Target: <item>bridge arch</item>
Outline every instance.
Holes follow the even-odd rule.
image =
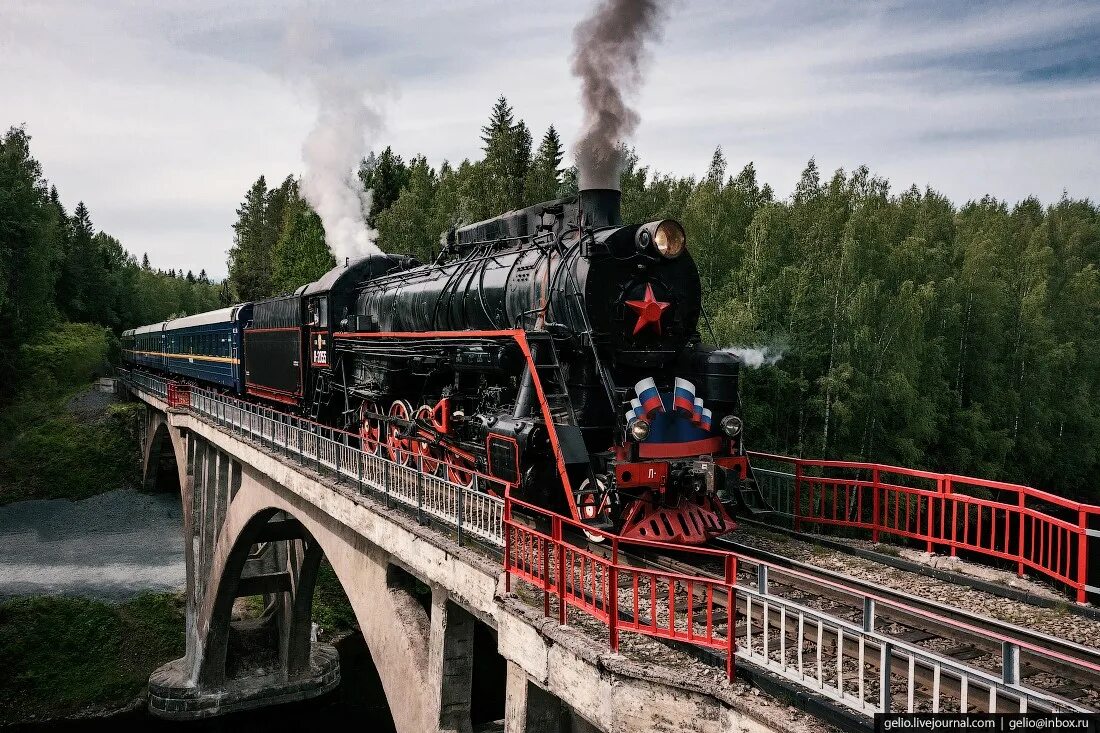
[[[150,491],[180,493],[186,481],[186,451],[175,430],[169,426],[163,413],[152,410],[147,410],[142,448],[142,476],[144,490]]]
[[[440,690],[429,682],[430,643],[433,615],[394,568],[387,555],[344,526],[314,515],[309,506],[296,506],[295,497],[274,486],[245,478],[229,504],[208,572],[209,585],[196,610],[193,644],[188,643],[190,678],[201,688],[217,688],[225,684],[234,668],[231,617],[235,598],[246,595],[265,595],[265,614],[277,629],[281,673],[288,682],[311,675],[311,648],[312,602],[321,558],[327,558],[352,607],[368,652],[377,671],[396,729],[401,733],[438,729]],[[255,551],[259,545],[267,545],[267,557]]]

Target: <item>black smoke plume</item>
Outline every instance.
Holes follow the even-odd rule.
[[[584,117],[581,137],[574,148],[580,188],[619,188],[619,177],[624,162],[622,145],[637,127],[640,117],[625,101],[624,93],[634,92],[642,80],[641,65],[645,50],[645,42],[656,34],[667,0],[600,0],[595,12],[575,27],[572,72],[581,80]]]

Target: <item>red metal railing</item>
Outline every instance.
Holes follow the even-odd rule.
[[[167,381],[167,401],[168,407],[190,407],[190,385]]]
[[[793,467],[794,491],[790,509],[797,530],[805,523],[856,528],[869,531],[874,542],[886,534],[923,543],[927,551],[947,550],[953,556],[961,550],[1015,563],[1018,575],[1033,571],[1074,589],[1077,602],[1085,603],[1089,587],[1089,529],[1097,530],[1095,517],[1100,516],[1100,508],[1021,485],[864,462],[807,460],[754,452],[752,458],[779,462]]]
[[[511,590],[512,576],[525,581],[542,593],[543,611],[548,617],[556,604],[558,623],[567,624],[570,606],[607,625],[611,650],[618,651],[620,630],[726,651],[726,674],[733,680],[736,617],[733,591],[737,576],[737,558],[732,553],[701,549],[690,550],[691,554],[723,564],[724,578],[686,575],[656,568],[624,564],[619,551],[625,547],[669,549],[662,543],[626,540],[508,496],[504,505],[504,562],[506,587]],[[607,554],[591,551],[580,530],[603,536],[608,547]],[[563,536],[563,528],[572,529],[580,545]],[[518,521],[512,512],[519,507],[526,521]]]

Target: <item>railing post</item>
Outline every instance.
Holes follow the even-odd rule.
[[[1089,513],[1083,509],[1079,509],[1079,516],[1078,552],[1077,565],[1077,593],[1076,600],[1078,604],[1085,604],[1087,600],[1088,568],[1087,569],[1088,546],[1090,537],[1089,532]]]
[[[358,494],[363,495],[366,493],[363,481],[364,460],[365,455],[362,450],[355,451],[357,466],[356,470],[357,474]]]
[[[416,491],[417,493],[417,520],[420,525],[427,525],[428,523],[423,512],[423,477],[422,456],[417,453]]]
[[[297,444],[297,449],[299,460],[299,464],[304,467],[305,460],[303,438],[303,433],[300,426],[296,426]]]
[[[732,682],[735,676],[736,636],[736,618],[737,614],[735,590],[737,571],[737,561],[736,556],[730,554],[725,557],[724,566],[724,582],[726,586],[727,630],[727,662],[726,667],[727,679]],[[751,618],[746,622],[751,624]]]
[[[792,507],[793,521],[793,527],[796,532],[801,531],[801,501],[802,467],[801,459],[795,459],[795,474],[794,499]]]
[[[1020,681],[1020,652],[1018,644],[1008,641],[1002,641],[1002,681],[1007,685],[1017,685]]]
[[[556,587],[558,596],[558,620],[560,625],[565,625],[567,621],[567,610],[565,588],[565,549],[562,536],[561,517],[555,514],[552,519],[551,536],[552,536],[557,557]]]
[[[461,547],[463,543],[463,537],[464,497],[465,489],[460,486],[457,493],[457,541],[459,546]]]
[[[872,521],[872,542],[879,543],[879,533],[881,512],[880,483],[880,473],[878,465],[872,467],[872,510],[873,514]]]
[[[956,529],[957,506],[953,497],[953,484],[951,476],[947,475],[944,480],[945,502],[944,517],[943,522],[947,523],[948,501],[950,510],[950,532],[949,536],[950,546],[949,555],[954,558],[957,554],[956,540],[957,542]]]
[[[1025,556],[1025,540],[1026,522],[1025,513],[1026,501],[1025,492],[1017,490],[1018,498],[1018,510],[1019,514],[1018,527],[1018,532],[1019,536],[1017,544],[1017,553],[1018,557],[1017,570],[1018,577],[1023,577],[1025,572],[1024,558]],[[981,511],[979,506],[979,512]]]
[[[553,547],[557,545],[556,541],[548,542],[544,540],[536,540],[536,547],[541,545],[542,549],[541,556],[542,561],[540,578],[543,594],[544,616],[549,618],[550,614],[550,596],[552,584],[550,578],[550,562],[549,558]],[[558,518],[555,516],[552,522],[559,522]],[[559,588],[559,599],[562,598]],[[555,534],[552,529],[552,538]]]
[[[618,537],[612,536],[611,561],[608,574],[608,607],[610,647],[612,653],[617,653],[619,645],[618,610],[618,576],[617,572],[618,554]],[[694,599],[689,599],[690,604]]]
[[[769,578],[768,575],[768,566],[760,562],[757,566],[757,591],[762,595],[768,595]]]
[[[863,631],[873,633],[876,621],[876,603],[874,599],[870,597],[864,597],[863,602],[863,614],[862,621]]]
[[[502,529],[503,539],[503,554],[505,591],[510,593],[511,581],[510,563],[511,535],[511,527],[509,526],[510,514],[510,498],[506,495],[504,499],[504,504],[502,516],[503,525]]]
[[[891,706],[891,677],[892,655],[892,645],[888,642],[884,640],[880,644],[880,667],[879,690],[879,712],[884,713],[889,713]]]
[[[934,501],[942,495],[942,479],[937,479],[937,488],[936,497],[928,496],[926,507],[927,512],[926,527],[926,549],[929,555],[933,554],[934,550],[933,534],[934,520]],[[918,508],[919,506],[919,494],[918,496]]]
[[[383,487],[385,498],[385,505],[387,509],[392,509],[390,491],[390,462],[384,458],[382,458],[383,464]]]
[[[337,484],[342,484],[343,479],[342,474],[342,445],[333,440],[335,451],[335,464],[336,480]]]

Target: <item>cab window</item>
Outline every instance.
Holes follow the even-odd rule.
[[[324,328],[328,326],[327,307],[327,297],[320,297],[309,301],[308,308],[309,321],[312,326]]]

